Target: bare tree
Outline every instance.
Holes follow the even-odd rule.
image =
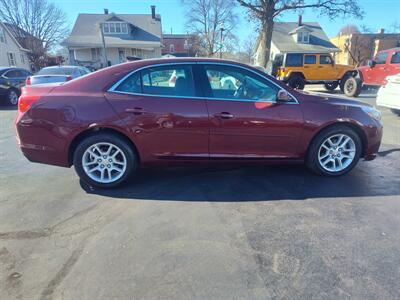
[[[247,63],[251,64],[253,60],[253,55],[256,44],[256,37],[252,36],[249,36],[244,40],[242,45],[243,49],[243,53],[245,54],[246,62]]]
[[[205,55],[212,56],[220,50],[221,50],[222,44],[229,48],[234,35],[233,30],[238,22],[238,18],[235,12],[235,8],[236,4],[235,0],[182,0],[182,3],[186,9],[186,25],[188,30],[198,35],[199,39],[200,45]],[[222,36],[223,41],[221,41],[221,32]]]
[[[353,16],[361,18],[363,13],[356,0],[273,0],[236,0],[240,5],[248,9],[249,15],[250,17],[254,18],[260,22],[260,39],[259,39],[262,50],[261,65],[265,67],[269,59],[274,20],[285,12],[292,11],[297,11],[301,12],[306,9],[313,9],[317,11],[319,15],[326,15],[332,19],[339,16]]]
[[[358,33],[360,33],[360,31],[356,25],[352,24],[347,24],[340,29],[339,34],[344,35],[348,35]]]
[[[39,68],[43,66],[46,53],[53,47],[66,37],[68,33],[66,18],[65,13],[55,5],[45,0],[0,0],[0,21],[4,23],[17,39],[21,46],[29,50],[28,56],[31,63],[34,67]]]

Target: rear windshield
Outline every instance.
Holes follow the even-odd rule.
[[[71,75],[73,74],[75,69],[73,68],[65,68],[59,67],[61,68],[44,68],[37,73],[37,75]]]

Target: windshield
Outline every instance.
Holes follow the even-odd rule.
[[[55,68],[51,67],[53,68],[44,68],[37,73],[37,75],[71,75],[74,73],[75,69],[73,68],[67,68],[59,67]]]

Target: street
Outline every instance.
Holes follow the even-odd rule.
[[[31,163],[26,160],[17,147],[13,125],[16,109],[1,106],[0,114],[0,299],[322,299],[400,299],[400,117],[381,107],[384,129],[383,143],[378,158],[369,162],[362,161],[350,174],[336,178],[317,177],[302,166],[267,166],[179,168],[141,170],[128,186],[111,190],[92,189],[80,182],[74,170]],[[376,96],[372,93],[364,93],[357,99],[375,105]],[[318,86],[308,90],[326,92]]]

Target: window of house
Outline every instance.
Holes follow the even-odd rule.
[[[104,33],[109,33],[110,31],[109,23],[104,23],[103,25],[103,29]]]
[[[320,64],[332,64],[332,58],[328,55],[320,55]]]
[[[297,42],[300,43],[309,43],[309,33],[307,32],[299,31],[297,35]]]
[[[100,55],[100,49],[98,48],[91,48],[91,51],[92,61],[95,61],[99,59]]]
[[[9,66],[15,66],[16,64],[15,58],[15,54],[10,52],[8,53],[7,53],[9,64]]]
[[[250,101],[271,102],[276,101],[278,89],[274,84],[262,81],[260,77],[245,70],[230,66],[210,66],[205,67],[209,81],[212,93],[212,98],[220,99]]]
[[[400,62],[400,51],[393,53],[391,60],[391,64],[399,64]]]
[[[127,23],[119,22],[105,22],[103,26],[103,32],[109,34],[109,33],[120,34],[127,34],[128,32],[128,25]]]
[[[388,56],[388,52],[383,52],[376,55],[375,60],[376,64],[386,64],[386,61]]]
[[[170,44],[170,53],[174,53],[175,51],[175,49],[174,44]]]
[[[1,26],[0,29],[0,42],[5,43],[6,41],[5,32],[3,28]]]
[[[304,63],[307,64],[316,64],[316,55],[305,55]]]

